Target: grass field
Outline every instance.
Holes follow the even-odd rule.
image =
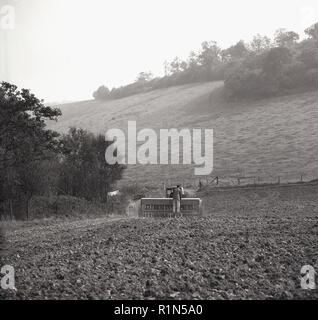
[[[294,186],[272,186],[250,189],[239,188],[229,191],[206,190],[200,194],[206,204],[205,216],[200,218],[168,219],[102,218],[77,221],[23,223],[15,224],[6,230],[6,248],[10,254],[4,259],[5,263],[15,267],[17,291],[0,291],[0,299],[186,299],[318,299],[317,290],[302,290],[300,284],[300,271],[303,265],[312,265],[317,271],[318,185],[304,185]]]
[[[286,178],[294,179],[303,173],[307,180],[318,177],[317,154],[316,150],[318,126],[318,91],[246,103],[225,103],[219,96],[219,89],[223,83],[203,83],[182,86],[159,90],[118,100],[104,102],[88,101],[69,104],[61,106],[63,115],[59,122],[50,126],[63,133],[71,126],[83,127],[97,133],[105,133],[106,129],[115,128],[127,129],[127,120],[137,120],[137,130],[144,128],[151,128],[157,131],[161,128],[214,128],[214,171],[211,175],[232,175],[239,172],[247,175],[254,175],[275,177],[279,175]],[[164,180],[170,179],[175,182],[194,177],[193,165],[180,165],[176,166],[168,165],[129,165],[121,183],[127,183],[136,182],[148,185],[160,184]]]

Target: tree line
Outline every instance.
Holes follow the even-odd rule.
[[[318,89],[318,23],[304,31],[309,38],[299,42],[299,35],[293,31],[288,32],[281,30],[276,33],[274,44],[268,48],[264,48],[257,54],[249,55],[238,64],[225,80],[224,93],[229,100],[264,98],[276,96],[291,93],[304,92],[310,90]]]
[[[125,167],[118,165],[108,165],[105,160],[105,150],[111,142],[105,141],[105,137],[101,135],[95,135],[82,129],[71,128],[68,133],[62,135],[52,130],[47,129],[46,122],[50,120],[57,121],[62,112],[57,108],[48,107],[27,89],[20,90],[14,85],[2,81],[0,88],[0,218],[28,219],[30,202],[33,197],[38,196],[48,197],[66,195],[92,201],[107,202],[107,193],[115,182],[120,178]]]
[[[186,61],[176,57],[172,61],[164,63],[165,77],[154,77],[151,72],[141,72],[137,77],[134,83],[122,87],[110,89],[104,85],[99,87],[93,94],[95,100],[107,100],[120,98],[157,89],[197,82],[216,81],[225,81],[224,91],[227,99],[235,99],[249,97],[264,97],[297,88],[306,90],[317,87],[318,65],[318,22],[304,31],[307,36],[306,40],[300,41],[300,37],[296,32],[283,29],[277,30],[273,39],[257,34],[249,44],[242,40],[227,49],[221,49],[215,41],[206,41],[201,44],[201,48],[196,52],[192,51]]]

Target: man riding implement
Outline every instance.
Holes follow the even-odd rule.
[[[180,185],[177,185],[177,187],[173,189],[172,195],[173,201],[173,212],[175,216],[182,216],[181,211],[181,205],[182,193],[183,195],[182,189]]]

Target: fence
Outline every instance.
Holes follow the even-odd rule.
[[[177,180],[172,178],[165,181],[162,183],[166,186],[170,186],[178,184],[176,183],[181,183],[183,187],[188,188],[200,189],[206,186],[214,187],[237,186],[257,185],[268,184],[275,184],[298,183],[313,181],[313,177],[309,175],[299,174],[290,174],[288,175],[267,175],[239,176],[241,175],[225,176],[220,175],[214,176],[208,176],[193,178]]]

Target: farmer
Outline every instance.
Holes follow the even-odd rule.
[[[173,196],[173,212],[175,215],[176,216],[181,216],[181,212],[180,208],[181,206],[182,190],[180,185],[177,185],[177,187],[173,189],[172,198]]]

